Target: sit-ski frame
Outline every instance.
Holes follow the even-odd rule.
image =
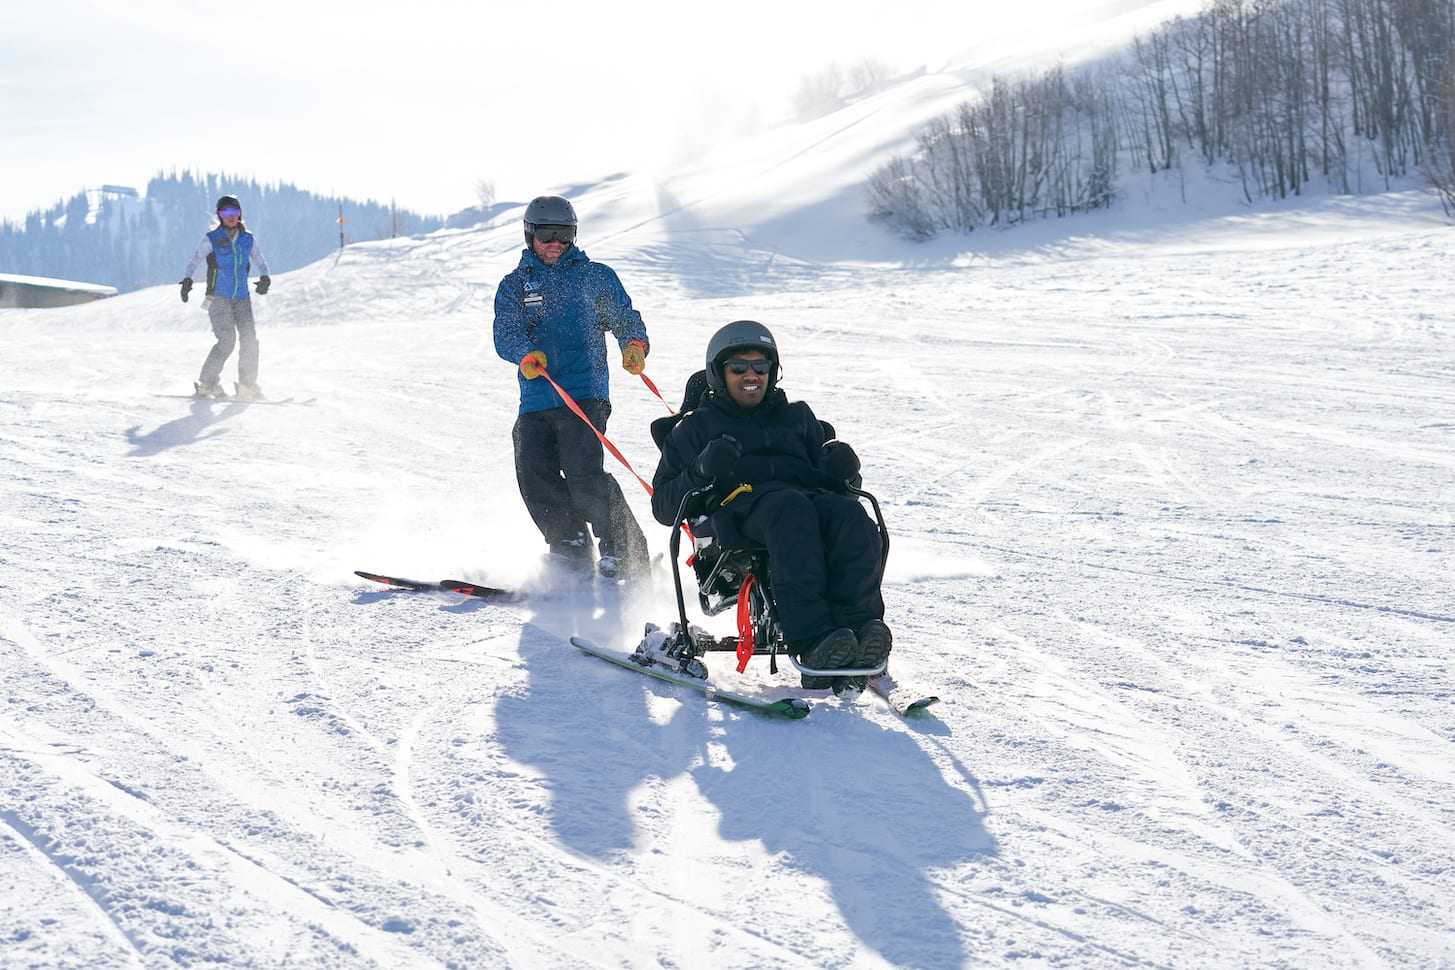
[[[688,530],[684,527],[673,529],[670,551],[679,621],[663,646],[666,653],[684,669],[706,652],[734,652],[737,656],[739,673],[743,672],[750,657],[765,655],[770,658],[770,672],[777,674],[777,656],[782,655],[802,674],[813,677],[875,677],[885,672],[887,660],[872,668],[815,669],[804,665],[783,647],[781,632],[769,609],[768,577],[749,572],[744,578],[738,592],[739,636],[719,638],[691,625],[687,616],[679,563],[682,534]],[[871,493],[847,484],[848,492],[871,503],[881,540],[881,566],[888,560],[889,538],[877,498]],[[708,611],[707,596],[729,557],[721,554],[711,571],[698,585],[699,598],[705,613],[713,616],[727,607],[726,602]],[[679,525],[686,522],[688,506],[696,499],[711,492],[712,486],[708,484],[689,491],[679,507],[677,518]],[[756,596],[759,609],[754,617],[753,601]]]

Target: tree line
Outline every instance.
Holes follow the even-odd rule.
[[[57,278],[109,285],[121,292],[177,281],[204,233],[217,224],[214,209],[217,198],[230,194],[242,200],[244,224],[255,233],[274,273],[300,268],[339,249],[341,230],[346,243],[438,230],[446,220],[368,201],[316,195],[286,183],[267,185],[234,176],[184,172],[153,176],[140,195],[115,187],[79,193],[44,211],[31,212],[21,223],[0,222],[0,272]]]
[[[1347,194],[1388,190],[1395,179],[1422,174],[1439,192],[1448,212],[1455,216],[1455,0],[1213,0],[1196,18],[1175,18],[1112,58],[1071,71],[1059,66],[1027,78],[994,77],[984,97],[964,103],[916,131],[913,151],[894,156],[869,177],[865,198],[870,216],[912,240],[1110,206],[1123,172],[1163,173],[1192,164],[1227,167],[1245,199],[1283,198],[1316,189]]]

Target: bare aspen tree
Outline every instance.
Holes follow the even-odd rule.
[[[483,210],[488,210],[496,203],[496,191],[494,182],[486,179],[480,179],[475,182],[475,193],[478,206]]]
[[[811,118],[840,103],[845,89],[842,70],[837,64],[830,64],[812,74],[803,76],[800,80],[798,87],[792,96],[791,102],[797,116],[804,119]]]
[[[906,238],[919,241],[931,238],[936,234],[936,229],[928,216],[909,161],[903,156],[896,155],[870,176],[866,195],[871,218],[885,223]]]
[[[1427,157],[1425,175],[1438,193],[1447,216],[1455,220],[1455,138],[1451,138],[1455,130],[1455,57],[1445,63],[1442,81],[1427,82],[1434,95],[1432,105],[1432,125],[1443,133],[1443,137],[1433,140],[1431,150]]]
[[[1052,70],[1019,79],[993,78],[988,92],[922,129],[915,151],[878,182],[877,194],[908,207],[901,219],[885,205],[871,206],[871,213],[911,235],[1019,222],[1107,205],[1115,198],[1118,164],[1128,162],[1153,176],[1183,167],[1182,145],[1205,165],[1227,165],[1240,182],[1244,199],[1279,198],[1319,189],[1342,192],[1390,189],[1398,179],[1421,171],[1455,215],[1455,0],[1212,0],[1196,18],[1171,20],[1107,64]]]

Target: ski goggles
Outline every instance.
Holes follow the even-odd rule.
[[[576,237],[576,227],[567,225],[552,225],[542,224],[533,227],[532,233],[536,241],[543,244],[547,243],[558,242],[568,245],[573,244]]]
[[[731,359],[724,362],[725,370],[735,375],[743,375],[751,369],[754,374],[761,376],[767,376],[771,371],[774,363],[768,359],[756,360]]]
[[[220,217],[240,217],[241,213],[240,207],[225,207],[217,210],[217,215]]]

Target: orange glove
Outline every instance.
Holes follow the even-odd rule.
[[[522,375],[528,380],[533,380],[540,376],[547,365],[547,358],[543,351],[537,350],[532,350],[521,359],[519,366]]]
[[[632,340],[622,351],[622,365],[625,370],[634,375],[640,375],[644,369],[648,346],[643,340]]]

